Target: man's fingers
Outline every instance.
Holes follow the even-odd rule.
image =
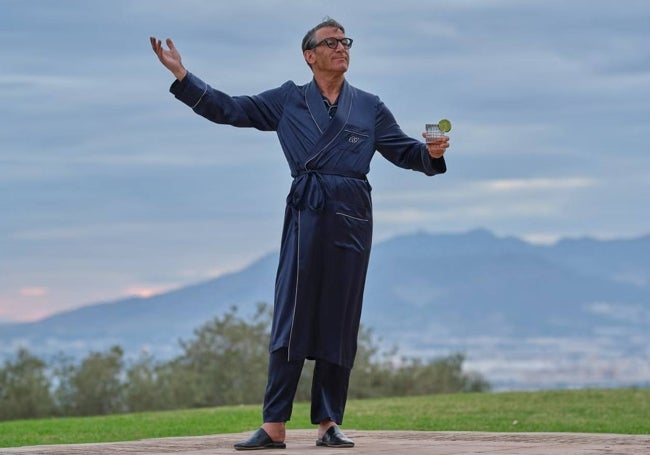
[[[427,142],[427,149],[430,155],[434,158],[438,158],[443,156],[449,146],[449,137],[444,136],[442,137],[433,138],[430,142]]]
[[[434,138],[430,139],[427,141],[427,145],[429,145],[437,147],[448,147],[449,145],[449,138],[447,137],[440,137],[438,138]]]
[[[161,42],[154,37],[150,37],[150,40],[153,51],[159,56],[160,56],[161,52]]]
[[[150,40],[152,48],[159,57],[162,56],[165,51],[161,41],[151,35]],[[170,38],[166,38],[166,43],[168,47],[170,52],[177,53],[173,42]]]

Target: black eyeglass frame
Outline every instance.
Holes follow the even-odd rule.
[[[353,43],[353,39],[345,37],[343,38],[327,37],[310,47],[308,50],[312,50],[324,44],[331,49],[336,49],[339,43],[346,49],[350,49]]]

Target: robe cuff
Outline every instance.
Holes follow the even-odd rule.
[[[208,84],[203,81],[188,71],[182,81],[175,80],[170,87],[169,91],[179,100],[193,109],[199,104],[206,93],[208,89]]]
[[[423,153],[422,157],[423,171],[426,175],[431,176],[439,174],[445,173],[447,169],[446,164],[444,157],[436,158],[432,158],[429,154],[426,145],[423,145]]]

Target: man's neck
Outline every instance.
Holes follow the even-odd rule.
[[[333,104],[335,103],[341,91],[345,79],[343,74],[314,74],[314,78],[323,96],[329,100]]]

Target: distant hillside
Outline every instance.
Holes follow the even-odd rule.
[[[53,355],[62,349],[73,355],[84,354],[89,350],[99,350],[118,343],[128,352],[136,352],[146,349],[163,358],[178,353],[178,339],[188,339],[195,329],[210,319],[223,313],[234,305],[240,308],[243,314],[252,310],[257,302],[272,302],[275,269],[277,264],[277,253],[266,256],[239,272],[224,275],[218,278],[146,298],[135,297],[112,302],[93,304],[74,310],[62,312],[37,322],[13,324],[0,326],[0,355],[13,352],[18,344],[26,345],[35,352]]]
[[[650,364],[647,352],[650,336],[650,236],[626,240],[565,239],[552,246],[531,245],[515,238],[499,238],[482,229],[459,234],[437,234],[419,233],[395,238],[373,245],[362,320],[387,346],[398,345],[402,354],[424,356],[441,355],[461,351],[467,354],[467,365],[484,373],[498,388],[525,388],[600,385],[650,384]],[[12,354],[20,344],[39,354],[48,355],[61,350],[77,355],[119,344],[132,354],[146,348],[161,358],[177,353],[179,338],[188,339],[196,327],[236,305],[244,315],[251,313],[257,301],[272,302],[277,254],[269,254],[241,271],[160,295],[96,304],[58,314],[35,323],[0,325],[0,355]]]

